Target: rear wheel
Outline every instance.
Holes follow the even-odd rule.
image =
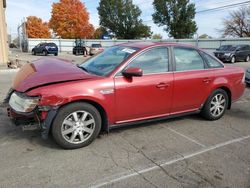
[[[61,109],[58,113],[53,123],[52,128],[52,133],[53,137],[58,144],[62,147],[66,149],[74,149],[86,146],[90,144],[98,135],[100,131],[101,127],[101,118],[100,114],[97,109],[93,106],[87,103],[81,102],[73,103],[66,106]]]
[[[32,55],[36,55],[36,54],[35,50],[32,50]]]
[[[53,54],[56,56],[58,56],[58,53]]]
[[[217,89],[210,95],[205,104],[201,112],[201,114],[205,119],[212,120],[216,120],[221,118],[224,114],[228,106],[228,103],[229,99],[227,94],[225,90],[221,89]]]
[[[250,60],[250,56],[248,54],[246,58],[245,57],[245,62],[249,62]]]

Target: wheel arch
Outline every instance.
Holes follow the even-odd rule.
[[[58,108],[58,111],[65,106],[66,106],[73,103],[83,102],[93,105],[99,112],[101,116],[102,122],[101,130],[103,131],[107,131],[107,133],[109,129],[108,128],[108,116],[106,111],[102,105],[95,101],[88,99],[82,99],[80,100],[76,100],[66,103],[62,105]]]
[[[221,89],[225,91],[227,93],[229,101],[228,100],[228,105],[227,109],[230,109],[231,108],[232,100],[232,94],[230,89],[226,86],[222,86],[218,87],[215,89],[213,91],[217,89]]]
[[[59,110],[66,106],[70,104],[81,102],[84,102],[93,105],[100,113],[102,121],[101,131],[104,131],[109,132],[109,128],[108,117],[107,113],[103,107],[103,106],[98,103],[95,101],[87,99],[83,99],[81,100],[77,100],[66,103],[60,106],[55,110],[52,110],[52,116],[47,117],[45,121],[46,122],[45,128],[42,132],[42,137],[46,139],[47,139],[50,132],[51,132],[51,128],[54,121]]]

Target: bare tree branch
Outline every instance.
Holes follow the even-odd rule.
[[[250,7],[243,7],[239,9],[239,10],[231,12],[228,18],[224,19],[223,22],[223,29],[221,30],[220,31],[224,37],[228,36],[239,37],[250,37]]]

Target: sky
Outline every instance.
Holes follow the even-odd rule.
[[[6,16],[8,29],[8,33],[13,37],[17,36],[17,27],[25,17],[30,16],[36,16],[41,18],[45,21],[49,21],[51,14],[51,6],[53,2],[57,2],[60,0],[41,0],[43,1],[35,0],[7,0]],[[211,11],[199,13],[196,14],[195,20],[198,27],[197,35],[201,35],[205,33],[212,37],[217,38],[221,36],[218,30],[222,29],[222,23],[223,19],[228,17],[230,12],[237,9],[241,6],[235,6],[223,10],[215,11]],[[167,33],[163,29],[163,27],[159,27],[153,23],[151,15],[154,11],[152,4],[153,0],[133,0],[134,4],[138,5],[142,12],[141,17],[145,24],[149,25],[154,34],[161,34],[165,40],[166,39],[169,38]],[[190,2],[195,3],[196,9],[197,12],[204,10],[210,9],[223,6],[243,2],[247,0],[190,0]],[[89,13],[90,17],[90,21],[95,27],[99,27],[99,19],[98,15],[97,8],[99,4],[99,0],[81,0],[85,5]]]

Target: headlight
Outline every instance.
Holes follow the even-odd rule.
[[[39,97],[29,97],[23,94],[18,93],[14,92],[11,96],[9,102],[9,104],[15,111],[20,112],[31,112],[37,105],[39,101]]]
[[[230,54],[232,53],[226,53],[223,55],[228,56],[232,55]]]

